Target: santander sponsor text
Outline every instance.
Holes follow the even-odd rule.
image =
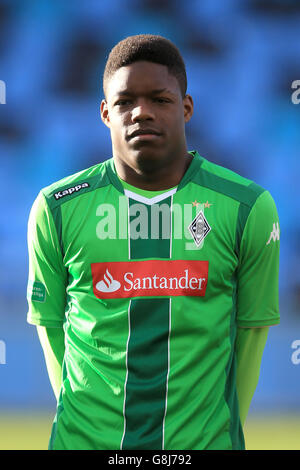
[[[140,261],[117,262],[105,263],[92,263],[91,267],[93,282],[93,288],[95,296],[101,299],[147,296],[205,296],[208,279],[208,261],[190,260],[144,260]]]

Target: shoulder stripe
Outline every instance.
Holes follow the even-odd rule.
[[[58,187],[46,192],[44,189],[44,194],[51,210],[54,210],[58,207],[72,199],[110,184],[109,178],[106,175],[102,176],[102,174],[91,177],[89,177],[79,181],[77,181],[73,184],[66,184],[60,187]]]
[[[241,202],[239,206],[236,227],[236,232],[235,251],[238,257],[239,256],[240,248],[241,241],[245,226],[252,208],[260,195],[267,190],[262,188],[254,183],[249,186],[249,189],[253,189],[252,196],[251,205],[247,204]]]
[[[240,245],[243,233],[248,217],[253,206],[260,195],[267,190],[253,182],[249,184],[241,184],[219,176],[211,172],[206,170],[202,166],[192,180],[195,183],[231,198],[239,202],[239,206],[236,227],[236,232],[235,251],[238,257],[239,254]]]
[[[61,249],[62,257],[64,256],[64,252],[62,240],[62,221],[61,210],[60,206],[57,206],[54,210],[50,208],[49,201],[42,192],[41,193],[46,205],[49,207],[50,216],[52,216],[52,217],[56,231],[57,236],[59,243]]]
[[[220,193],[228,197],[230,197],[250,207],[253,205],[257,198],[265,189],[254,183],[247,185],[240,184],[221,177],[201,168],[199,170],[192,180],[193,182],[202,186]]]

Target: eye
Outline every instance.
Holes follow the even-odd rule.
[[[121,99],[123,100],[118,100],[115,104],[115,106],[125,106],[131,103],[131,100],[127,99]]]
[[[154,101],[160,103],[169,103],[170,101],[166,98],[161,97],[158,97],[154,98]]]

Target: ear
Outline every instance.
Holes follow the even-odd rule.
[[[108,127],[110,127],[110,123],[109,116],[108,106],[106,101],[104,98],[101,102],[100,109],[101,118],[104,124]]]
[[[184,113],[184,117],[185,123],[189,122],[193,114],[194,104],[193,105],[193,100],[191,96],[187,94],[183,99]]]

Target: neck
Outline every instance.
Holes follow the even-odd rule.
[[[190,164],[193,157],[189,153],[185,153],[185,155],[177,161],[171,161],[168,165],[149,171],[145,171],[144,169],[131,167],[128,163],[118,157],[114,156],[115,167],[118,175],[122,180],[140,189],[157,191],[171,188],[178,185]]]

